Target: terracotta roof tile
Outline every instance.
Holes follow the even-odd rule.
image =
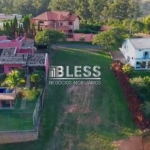
[[[67,20],[74,21],[76,19],[77,15],[73,14],[69,13],[71,12],[59,11],[48,11],[46,12],[45,12],[41,14],[36,17],[35,17],[31,19],[38,20],[46,20],[49,21],[47,20],[62,21]]]

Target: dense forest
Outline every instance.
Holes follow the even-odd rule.
[[[130,18],[138,18],[142,16],[148,15],[150,12],[150,0],[0,0],[0,12],[8,14],[13,13],[18,13],[23,15],[27,14],[31,14],[34,16],[39,14],[47,10],[62,10],[69,11],[73,12],[77,14],[84,20],[96,21],[111,18],[123,19]]]

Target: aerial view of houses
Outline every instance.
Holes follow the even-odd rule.
[[[43,0],[0,0],[0,150],[104,150],[150,150],[150,14],[150,0],[117,0],[113,1],[107,0]]]

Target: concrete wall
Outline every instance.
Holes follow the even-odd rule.
[[[77,17],[73,23],[74,27],[74,30],[79,30],[79,18]]]
[[[38,139],[38,131],[21,131],[23,132],[19,131],[18,132],[16,131],[17,132],[13,131],[15,132],[0,132],[0,144],[11,143],[16,143],[20,142],[33,141]]]
[[[87,34],[77,33],[73,33],[73,38],[68,38],[67,41],[81,41],[79,40],[83,37],[85,42],[92,42],[93,38],[97,35],[93,34]]]
[[[0,41],[8,39],[6,37],[6,36],[0,36]]]
[[[4,73],[7,74],[11,71],[11,67],[20,68],[22,68],[22,65],[18,64],[5,64],[4,67]]]
[[[49,68],[49,61],[48,54],[46,54],[46,60],[45,65],[46,75],[46,79],[47,79]]]
[[[12,47],[16,47],[20,49],[23,41],[25,40],[25,37],[21,38],[22,39],[18,38],[15,40],[13,40],[9,42],[0,42],[0,48],[7,48]],[[2,38],[2,37],[1,36],[1,38]]]

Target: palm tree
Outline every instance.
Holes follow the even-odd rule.
[[[17,92],[16,89],[19,84],[25,82],[25,81],[22,77],[21,79],[21,75],[19,71],[17,70],[13,70],[9,73],[8,73],[6,78],[4,82],[7,86],[10,86],[8,87],[15,90],[15,95],[15,97],[17,93],[16,92]]]

